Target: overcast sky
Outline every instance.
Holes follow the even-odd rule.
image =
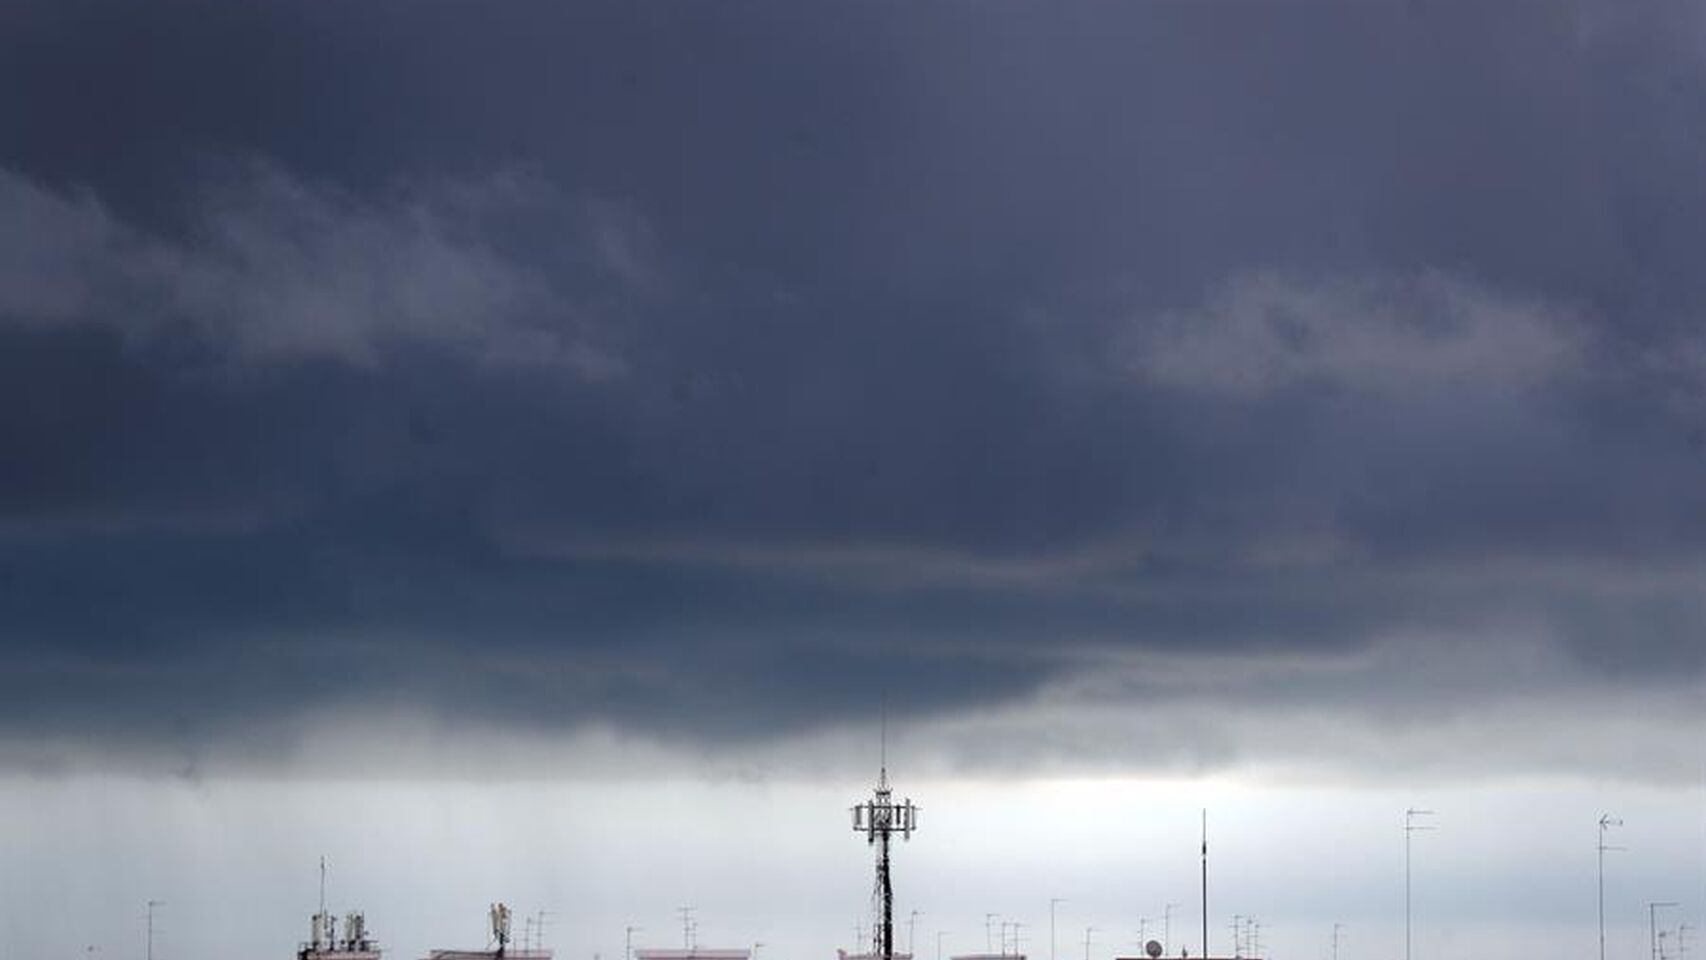
[[[1402,810],[1436,806],[1441,829],[1426,836],[1428,950],[1595,953],[1593,822],[1608,810],[1628,821],[1607,889],[1613,960],[1641,960],[1650,901],[1675,900],[1671,928],[1706,908],[1706,641],[1706,12],[1698,2],[988,3],[164,3],[0,0],[0,870],[0,957],[137,954],[143,901],[162,898],[162,960],[285,955],[302,935],[321,853],[334,862],[337,908],[363,908],[397,959],[478,939],[487,901],[552,911],[548,938],[564,958],[619,957],[626,924],[668,944],[675,906],[699,904],[704,941],[766,944],[774,960],[824,960],[868,919],[869,863],[844,814],[874,775],[884,714],[894,776],[928,811],[897,875],[901,909],[953,950],[982,949],[984,913],[1022,921],[1032,956],[1047,957],[1047,900],[1062,896],[1061,956],[1131,951],[1142,916],[1194,927],[1197,811],[1225,831],[1225,906],[1210,905],[1215,952],[1229,950],[1231,914],[1257,915],[1275,960],[1325,960],[1334,920],[1348,924],[1341,960],[1402,956]]]

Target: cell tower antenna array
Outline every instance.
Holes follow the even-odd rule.
[[[891,960],[894,956],[893,918],[893,895],[890,868],[891,838],[895,833],[908,840],[917,825],[917,808],[908,797],[895,803],[886,775],[886,720],[885,716],[883,755],[878,782],[872,798],[852,808],[853,831],[866,834],[869,844],[878,848],[874,897],[880,909],[880,924],[874,932],[874,952],[878,960]]]

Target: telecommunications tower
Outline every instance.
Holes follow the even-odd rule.
[[[909,839],[917,824],[917,808],[908,797],[897,803],[893,799],[887,779],[885,759],[880,769],[879,779],[872,798],[852,807],[853,830],[867,836],[868,844],[878,848],[874,900],[880,914],[880,923],[874,932],[873,952],[877,960],[894,960],[893,916],[893,894],[890,871],[890,855],[891,837],[897,833],[904,839]]]

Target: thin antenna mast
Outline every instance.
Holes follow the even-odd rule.
[[[1405,810],[1404,834],[1405,833],[1405,960],[1411,960],[1412,933],[1411,916],[1411,837],[1414,832],[1436,829],[1426,825],[1419,826],[1412,823],[1417,816],[1434,816],[1434,811],[1412,808]]]
[[[1202,880],[1201,900],[1202,938],[1202,960],[1209,960],[1209,934],[1208,891],[1208,849],[1206,828],[1207,812],[1205,807],[1202,812],[1201,870]]]
[[[147,923],[146,960],[153,960],[154,924],[155,907],[164,905],[164,901],[150,899],[146,902],[147,912]]]
[[[1597,863],[1598,871],[1598,904],[1599,960],[1605,960],[1604,870],[1604,852],[1622,850],[1626,848],[1607,845],[1605,841],[1607,830],[1613,826],[1622,826],[1622,820],[1604,813],[1598,821]]]
[[[692,950],[693,944],[693,914],[697,907],[693,906],[683,906],[676,909],[681,914],[683,927],[683,943],[684,949]]]

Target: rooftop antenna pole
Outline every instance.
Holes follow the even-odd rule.
[[[1405,960],[1412,960],[1411,885],[1411,837],[1414,832],[1435,829],[1431,826],[1414,824],[1415,818],[1421,816],[1434,816],[1434,811],[1412,808],[1405,810],[1404,832],[1405,836]]]
[[[146,960],[153,960],[154,922],[155,907],[164,905],[164,901],[149,899],[146,903],[147,913]]]
[[[1206,829],[1207,812],[1205,807],[1202,812],[1201,870],[1202,878],[1201,905],[1202,939],[1202,960],[1209,960],[1209,945],[1208,880],[1208,849]]]
[[[1056,955],[1056,908],[1061,903],[1068,902],[1063,898],[1051,898],[1050,903],[1050,947],[1049,960],[1057,960]]]
[[[1344,925],[1338,922],[1333,923],[1332,940],[1332,960],[1339,960],[1340,933]]]
[[[625,926],[625,947],[624,960],[632,960],[632,938],[634,933],[643,930],[643,927],[632,925]]]
[[[1663,907],[1674,907],[1679,904],[1672,902],[1649,902],[1650,941],[1651,945],[1650,949],[1652,960],[1658,960],[1659,953],[1656,929],[1656,909]]]
[[[1604,813],[1598,820],[1597,864],[1598,868],[1598,912],[1599,960],[1605,960],[1604,870],[1604,855],[1607,851],[1625,849],[1620,847],[1608,846],[1605,842],[1607,830],[1612,826],[1622,826],[1622,821]]]
[[[1090,949],[1092,942],[1093,933],[1096,932],[1096,928],[1092,926],[1086,927],[1084,946],[1084,960],[1090,960]]]
[[[696,908],[692,906],[677,907],[677,912],[681,914],[683,927],[684,949],[692,950],[692,915]]]

